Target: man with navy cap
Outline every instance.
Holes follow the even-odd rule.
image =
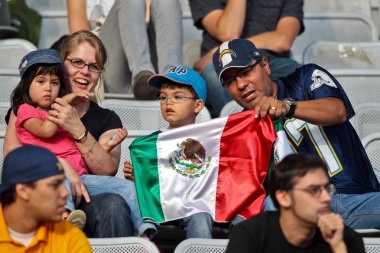
[[[57,253],[64,252],[93,252],[86,237],[79,229],[62,220],[62,215],[65,210],[66,199],[69,193],[63,184],[65,177],[62,167],[55,155],[46,149],[40,147],[29,145],[25,145],[15,149],[5,157],[1,176],[0,193],[0,252],[38,252],[42,253],[53,252]]]
[[[267,115],[273,118],[280,118],[291,145],[297,153],[305,153],[317,155],[326,162],[331,183],[335,186],[336,192],[332,197],[332,210],[340,214],[347,225],[355,229],[380,228],[380,185],[374,173],[367,155],[355,130],[349,121],[355,114],[352,106],[340,83],[328,72],[320,66],[313,64],[304,65],[288,76],[273,82],[269,76],[271,72],[267,58],[263,57],[252,42],[242,39],[238,39],[223,43],[213,55],[213,63],[221,84],[226,88],[236,102],[246,109],[254,109],[254,114],[256,118],[264,120]]]

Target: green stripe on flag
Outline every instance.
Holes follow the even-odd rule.
[[[158,174],[157,149],[156,144],[158,136],[158,132],[153,134],[135,139],[130,146],[130,153],[133,166],[135,181],[137,195],[141,214],[143,218],[150,218],[157,222],[161,222],[165,220],[161,206],[159,178]]]

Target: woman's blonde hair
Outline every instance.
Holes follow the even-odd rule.
[[[107,55],[106,50],[104,45],[98,37],[91,32],[84,30],[80,30],[68,36],[60,47],[59,49],[60,53],[62,59],[65,60],[68,55],[69,55],[71,51],[78,47],[81,43],[86,42],[87,42],[95,48],[96,52],[95,59],[97,64],[102,68],[103,68],[105,64],[107,59]]]

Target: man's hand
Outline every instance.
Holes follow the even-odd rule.
[[[284,116],[289,112],[290,108],[290,106],[281,100],[277,100],[277,99],[273,97],[263,96],[257,104],[256,103],[255,110],[255,118],[260,118],[263,120],[265,119],[267,115],[271,118],[274,119],[281,117],[279,116]]]
[[[343,239],[344,225],[343,219],[337,214],[333,213],[328,213],[330,214],[325,214],[320,216],[317,224],[324,239],[330,246],[333,252],[336,253],[345,253],[347,252],[347,248],[345,243]]]
[[[133,168],[133,167],[130,161],[125,161],[124,163],[124,167],[123,171],[124,173],[124,177],[129,180],[134,181]]]
[[[90,197],[88,193],[86,188],[81,179],[76,172],[66,160],[58,157],[59,160],[62,166],[66,176],[69,181],[70,181],[71,185],[71,189],[73,200],[76,206],[80,204],[82,196],[85,199],[86,203],[90,203]]]

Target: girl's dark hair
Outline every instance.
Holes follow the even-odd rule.
[[[34,78],[39,75],[45,75],[47,74],[52,75],[56,75],[59,79],[60,83],[60,87],[58,97],[62,97],[67,94],[71,93],[71,87],[67,78],[67,74],[64,66],[57,64],[51,65],[53,64],[37,64],[30,67],[24,75],[24,78],[22,78],[12,93],[11,98],[11,109],[17,117],[17,113],[19,106],[25,103],[36,107],[31,98],[29,93],[29,89]]]

